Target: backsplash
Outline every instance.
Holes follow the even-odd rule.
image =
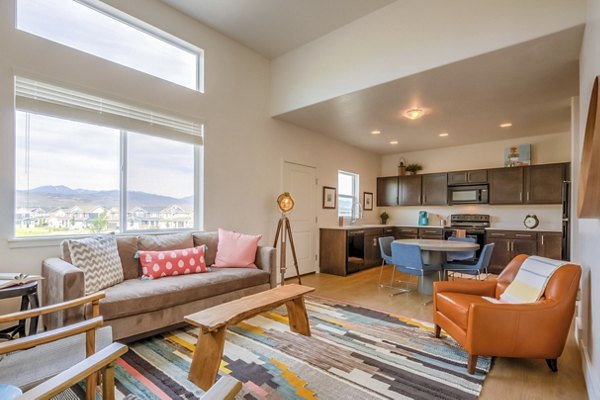
[[[388,224],[395,225],[418,225],[418,211],[427,211],[429,215],[429,225],[434,225],[439,226],[442,218],[446,219],[449,226],[449,218],[451,214],[489,214],[491,217],[491,228],[508,229],[525,229],[523,222],[526,215],[531,214],[536,214],[540,222],[538,227],[534,230],[562,231],[562,210],[561,205],[519,205],[503,206],[481,205],[458,205],[456,206],[413,206],[391,207],[381,207],[379,212],[387,211],[390,217]]]

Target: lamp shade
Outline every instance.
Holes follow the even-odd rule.
[[[282,212],[288,212],[292,210],[294,206],[294,201],[291,196],[289,192],[284,192],[278,196],[277,201],[278,206]]]

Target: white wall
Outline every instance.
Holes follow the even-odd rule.
[[[576,261],[581,263],[584,269],[582,282],[581,307],[579,315],[581,324],[581,344],[583,363],[589,397],[593,399],[600,399],[600,334],[600,320],[599,316],[600,304],[600,248],[599,244],[600,232],[600,219],[578,219],[577,224],[577,231],[574,235],[574,240],[578,245],[576,251]],[[587,0],[587,19],[580,59],[580,102],[579,135],[575,140],[577,148],[577,167],[580,161],[590,95],[595,77],[600,74],[600,2],[596,0]]]
[[[204,229],[211,230],[221,227],[262,234],[264,244],[272,243],[278,218],[275,201],[282,188],[282,169],[284,160],[316,167],[320,184],[315,202],[321,222],[332,224],[338,221],[334,211],[321,210],[321,185],[337,186],[337,169],[343,169],[360,174],[363,191],[375,192],[375,177],[379,175],[380,157],[280,121],[271,119],[268,112],[270,62],[261,56],[158,1],[140,0],[110,0],[106,2],[138,18],[204,49],[206,70],[205,94],[199,93],[19,31],[14,28],[14,0],[0,2],[0,127],[0,260],[0,271],[16,271],[39,274],[42,259],[60,254],[56,244],[19,247],[9,242],[13,233],[14,185],[14,100],[13,75],[15,71],[23,71],[43,79],[172,113],[206,120],[204,180]]]
[[[275,115],[379,84],[557,32],[585,22],[585,0],[503,0],[491,1],[469,0],[422,0],[418,1],[397,1],[292,51],[273,61],[271,113]]]
[[[532,144],[532,164],[541,164],[559,162],[569,162],[571,158],[571,134],[567,133],[561,133],[526,137],[515,139],[411,152],[388,155],[382,156],[382,176],[397,175],[399,161],[401,157],[408,163],[420,163],[423,167],[422,173],[428,173],[485,168],[503,167],[503,161],[504,149],[511,145]],[[526,215],[533,214],[538,216],[540,223],[536,230],[547,230],[560,231],[562,227],[561,223],[562,211],[560,205],[523,205],[513,206],[467,205],[465,206],[427,206],[389,207],[385,209],[390,214],[391,222],[397,224],[416,224],[418,219],[418,211],[424,210],[435,215],[430,218],[430,224],[435,225],[439,224],[440,217],[447,218],[450,214],[471,213],[491,214],[492,227],[506,229],[524,229],[523,220]]]

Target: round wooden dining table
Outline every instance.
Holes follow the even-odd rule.
[[[398,243],[417,245],[421,251],[424,264],[433,265],[439,264],[441,265],[446,262],[446,253],[454,251],[473,251],[479,249],[479,244],[468,242],[431,239],[400,239],[393,242]],[[437,273],[419,276],[418,288],[418,292],[422,294],[433,295],[433,282],[439,280]]]

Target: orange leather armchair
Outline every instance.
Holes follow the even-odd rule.
[[[481,296],[498,298],[515,277],[527,255],[519,255],[512,260],[495,281],[451,281],[434,283],[434,310],[435,336],[440,337],[442,328],[468,352],[468,373],[474,374],[478,355],[526,358],[544,358],[553,372],[557,372],[557,358],[562,354],[573,316],[581,272],[581,268],[577,265],[569,264],[562,266],[554,272],[547,285],[543,297],[535,303],[519,304],[494,303],[484,300]]]

